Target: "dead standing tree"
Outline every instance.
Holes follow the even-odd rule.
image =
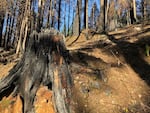
[[[72,104],[71,98],[72,86],[73,84],[71,75],[68,68],[68,53],[65,46],[63,39],[63,37],[61,34],[54,30],[45,30],[39,33],[35,32],[30,35],[30,37],[24,53],[23,56],[18,64],[10,71],[9,75],[4,78],[0,80],[0,91],[1,97],[9,91],[12,91],[15,95],[19,94],[21,96],[23,104],[23,113],[34,113],[34,99],[36,95],[36,93],[38,89],[41,84],[49,86],[52,85],[53,96],[54,106],[56,113],[74,113],[74,111],[71,102]]]

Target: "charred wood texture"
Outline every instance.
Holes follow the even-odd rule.
[[[14,96],[19,94],[21,96],[23,104],[23,113],[34,113],[34,101],[36,94],[37,91],[40,85],[45,85],[52,89],[53,93],[53,100],[55,111],[57,113],[74,113],[71,96],[72,89],[73,83],[71,75],[69,70],[68,63],[69,62],[68,57],[68,51],[67,51],[64,43],[64,39],[63,35],[58,32],[54,30],[44,30],[39,33],[35,31],[31,34],[27,45],[24,53],[19,63],[10,71],[9,75],[4,78],[0,80],[0,95],[2,99],[2,96],[6,95],[6,93],[11,87]]]

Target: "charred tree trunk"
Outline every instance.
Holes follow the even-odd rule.
[[[7,18],[6,25],[6,29],[4,37],[3,47],[6,49],[7,49],[7,45],[8,37],[9,27],[10,15],[7,11]]]
[[[37,21],[36,26],[37,24],[36,29],[37,27],[36,31],[39,32],[40,32],[42,25],[42,17],[40,16],[44,16],[42,14],[42,0],[39,0],[38,3],[38,14]]]
[[[49,28],[50,28],[50,10],[51,12],[50,7],[49,5],[49,9],[47,18],[47,22],[46,27]]]
[[[1,48],[2,40],[2,34],[4,22],[4,14],[0,15],[0,46]]]
[[[71,18],[70,13],[71,15],[70,11],[71,7],[70,9],[71,5],[70,4],[71,1],[70,0],[68,1],[69,3],[68,2],[69,6],[68,11],[69,9],[68,16],[68,31],[67,36],[71,35],[70,34],[70,16]]]
[[[58,30],[60,31],[61,18],[61,6],[62,0],[59,0],[58,15]],[[65,23],[64,22],[64,24],[65,24]]]
[[[56,11],[55,12],[56,8],[56,5],[57,1],[55,0],[54,0],[52,6],[53,6],[52,11],[52,16],[51,29],[52,27],[55,28],[55,17],[56,13],[55,15]]]
[[[63,40],[63,36],[59,33],[53,30],[46,30],[39,33],[35,32],[31,34],[29,39],[28,44],[23,55],[23,56],[20,61],[10,72],[8,76],[0,80],[0,96],[2,97],[8,91],[12,91],[16,95],[20,95],[23,101],[23,113],[34,113],[34,104],[33,106],[35,96],[38,89],[41,84],[44,85],[49,86],[49,84],[52,84],[53,97],[55,112],[58,113],[74,113],[74,111],[72,108],[72,104],[71,95],[73,83],[71,75],[69,71],[68,64],[68,53],[66,50],[66,48]]]

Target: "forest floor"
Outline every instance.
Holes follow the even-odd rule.
[[[81,34],[75,42],[74,40],[78,37],[68,37],[66,40],[66,44],[69,51],[70,49],[71,59],[70,70],[74,80],[73,96],[76,113],[150,113],[150,57],[146,51],[148,51],[148,45],[150,45],[150,25],[143,26],[139,24],[130,26],[110,32],[106,35],[107,34],[100,34],[90,31],[88,36],[89,40],[87,42],[84,31],[81,32]],[[36,95],[36,99],[35,106],[36,113],[54,113],[51,97],[52,97],[52,91],[47,90],[47,87],[41,86]],[[2,98],[0,102],[0,113],[21,113],[22,105],[19,96],[14,98],[10,94],[10,96]],[[17,63],[13,60],[5,65],[0,63],[0,78],[6,76],[11,68]]]

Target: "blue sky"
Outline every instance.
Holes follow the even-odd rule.
[[[64,26],[63,19],[64,14],[66,14],[66,15],[67,19],[66,17],[66,22],[68,22],[68,14],[69,10],[68,12],[68,6],[65,13],[64,3],[63,5],[62,3],[62,16],[61,20],[62,18],[61,30],[62,30]],[[96,2],[99,9],[100,4],[100,0],[87,0],[90,2],[88,3],[89,9],[89,14],[90,16],[91,8],[94,2]],[[70,13],[71,11],[70,20],[70,26],[71,26],[73,18],[73,7],[76,7],[76,0],[69,0],[73,2],[74,2],[73,6],[71,6],[71,10]],[[36,10],[37,8],[36,13],[38,10],[38,0],[37,0],[36,4],[37,2],[36,6]],[[3,32],[4,33],[6,29],[4,25]],[[6,17],[5,19],[5,23],[4,23],[6,26]],[[62,0],[63,2],[65,1],[63,0]],[[83,5],[84,7],[84,2]],[[83,0],[83,1],[84,1],[85,0]],[[68,26],[67,25],[67,27],[68,27]]]
[[[90,16],[91,8],[92,8],[94,2],[96,2],[98,9],[100,9],[100,0],[88,0],[88,8],[89,8],[88,12]],[[75,8],[76,7],[76,0],[74,0],[74,1],[72,0],[71,1],[73,1],[74,3],[71,10],[71,15],[70,16],[72,16],[70,17],[70,23],[69,23],[71,27],[72,21],[73,20],[73,14],[72,13],[73,13],[73,7]],[[64,25],[63,21],[61,25],[61,31],[63,29]],[[67,17],[68,17],[68,13],[69,12],[67,8],[67,11],[65,12]],[[62,12],[64,12],[65,9],[64,9],[64,5],[62,6]],[[84,0],[83,0],[82,6],[84,7]],[[66,22],[68,22],[68,18],[66,18]],[[63,14],[64,17],[64,14]],[[67,27],[69,27],[67,26]],[[68,8],[68,7],[67,7]],[[67,28],[68,29],[68,28]]]

